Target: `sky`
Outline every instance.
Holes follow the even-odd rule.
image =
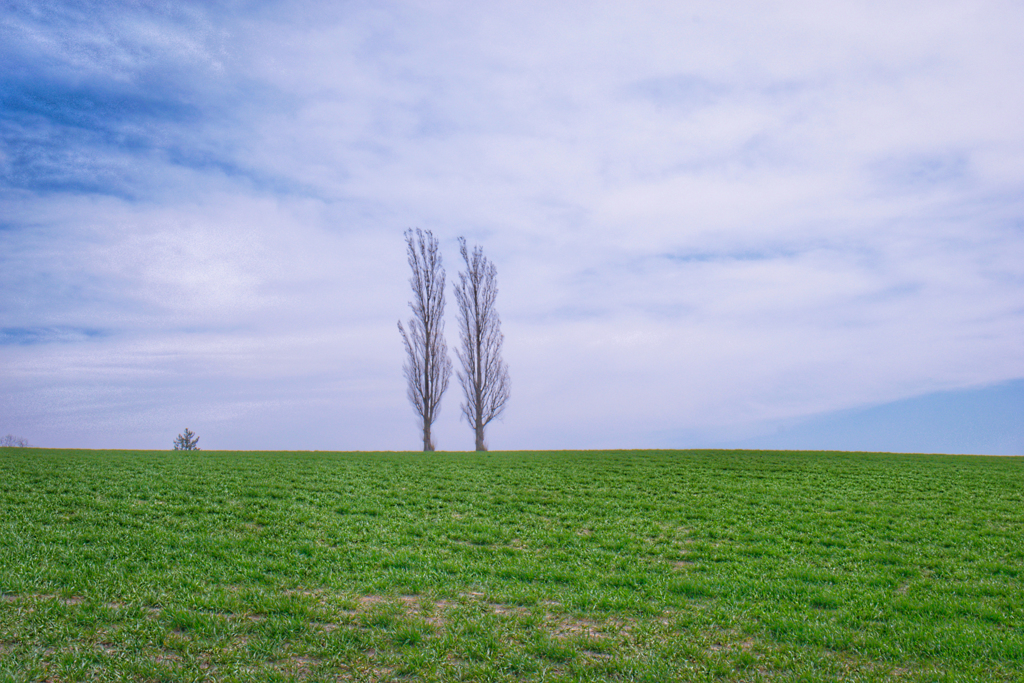
[[[490,449],[745,447],[1023,454],[1024,442],[1024,8],[1019,2],[420,2],[8,2],[0,5],[0,428],[44,447],[165,449],[188,426],[206,449],[415,450],[423,443],[406,392],[398,322],[410,317],[404,230],[420,227],[439,238],[449,281],[447,337],[454,349],[459,236],[478,246],[497,267],[500,312],[513,393],[502,419],[487,427]],[[461,390],[453,380],[433,432],[439,450],[472,450],[473,431],[460,417]]]

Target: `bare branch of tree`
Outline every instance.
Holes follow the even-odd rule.
[[[403,371],[408,383],[408,398],[422,421],[424,451],[433,451],[435,447],[431,435],[431,427],[439,412],[441,398],[447,389],[452,367],[444,337],[445,273],[438,247],[438,241],[429,230],[424,232],[417,228],[415,234],[411,229],[405,232],[409,264],[412,271],[410,282],[413,292],[413,299],[409,304],[413,312],[407,333],[400,320],[398,326],[408,356]]]
[[[28,442],[25,438],[16,436],[9,434],[0,438],[0,448],[26,448],[30,447]]]
[[[466,400],[461,406],[462,412],[475,431],[476,451],[486,451],[485,428],[494,418],[501,416],[510,395],[510,384],[507,365],[500,356],[504,337],[500,328],[500,318],[494,306],[498,290],[496,268],[483,254],[481,247],[477,246],[469,254],[465,239],[460,237],[460,251],[467,269],[459,274],[459,281],[455,288],[455,296],[459,311],[459,333],[461,348],[455,351],[463,369],[457,373]]]

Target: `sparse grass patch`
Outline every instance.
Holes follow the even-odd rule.
[[[0,680],[588,681],[797,680],[917,681],[1024,680],[1024,460],[1017,458],[723,451],[442,454],[86,452],[0,449]]]

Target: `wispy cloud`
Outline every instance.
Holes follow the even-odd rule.
[[[105,331],[97,329],[60,327],[37,327],[35,328],[0,328],[0,345],[10,344],[27,345],[58,342],[78,342],[105,336]]]

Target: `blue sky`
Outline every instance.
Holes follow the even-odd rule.
[[[49,447],[166,448],[187,425],[208,449],[416,449],[418,428],[405,394],[397,320],[408,318],[408,275],[402,233],[409,226],[433,230],[441,240],[451,283],[458,268],[457,236],[481,245],[497,267],[513,399],[487,439],[497,449],[732,446],[1024,453],[1024,54],[1018,39],[1024,8],[1013,2],[843,3],[516,3],[510,7],[458,2],[14,3],[0,11],[0,429]],[[467,450],[474,444],[453,384],[434,432],[439,449]],[[449,295],[449,344],[454,343],[454,308]]]

